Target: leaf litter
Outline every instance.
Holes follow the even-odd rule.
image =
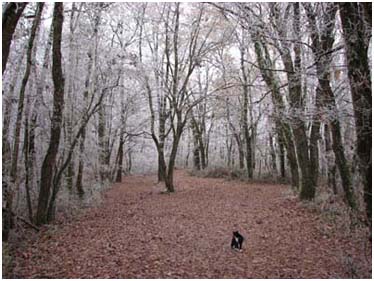
[[[73,221],[56,225],[51,232],[49,227],[43,228],[37,239],[27,241],[25,246],[15,249],[12,273],[12,278],[278,278],[371,278],[371,241],[366,241],[361,228],[350,233],[342,232],[324,220],[319,214],[308,209],[295,197],[285,196],[287,185],[261,184],[189,176],[186,171],[177,170],[175,177],[176,192],[171,194],[161,194],[162,186],[156,183],[156,176],[127,176],[122,184],[116,184],[105,193],[105,198],[100,205],[87,209]],[[238,230],[245,237],[243,253],[230,249],[232,230]]]

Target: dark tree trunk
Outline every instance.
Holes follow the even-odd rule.
[[[316,61],[316,68],[319,84],[316,94],[316,103],[317,115],[321,114],[321,111],[323,106],[331,110],[337,115],[338,110],[336,104],[333,92],[330,86],[329,69],[332,59],[331,52],[334,41],[333,33],[336,10],[336,6],[331,3],[326,7],[324,15],[322,16],[320,20],[323,24],[322,30],[318,34],[317,23],[317,17],[310,5],[304,4],[307,11],[307,15],[312,28],[311,36],[314,56]],[[347,202],[352,209],[356,208],[356,204],[352,188],[351,175],[345,155],[340,128],[340,123],[336,115],[333,120],[330,118],[329,124],[332,134],[332,146],[335,156],[336,164],[339,170],[343,188]],[[316,160],[311,159],[312,166]],[[320,57],[321,53],[325,53],[324,57]],[[315,123],[319,124],[319,120],[315,120]],[[313,155],[312,152],[313,147],[311,147],[311,156]],[[311,138],[311,142],[313,142],[314,138]],[[312,128],[312,137],[313,135],[313,126]],[[315,118],[318,119],[319,115]]]
[[[194,141],[193,157],[193,159],[194,169],[199,170],[201,170],[200,161],[200,152],[196,143]]]
[[[4,108],[3,115],[2,141],[3,147],[2,156],[3,160],[2,165],[3,163],[3,175],[8,175],[11,162],[11,147],[8,138],[10,128],[12,108],[12,100],[14,97],[14,93],[17,82],[19,79],[19,75],[24,57],[26,52],[23,52],[16,63],[15,69],[12,80],[9,87],[9,91],[7,95],[3,95],[3,104]]]
[[[163,147],[158,149],[158,180],[159,182],[163,182],[165,181],[166,171],[166,163],[165,161]]]
[[[131,148],[128,152],[128,160],[126,169],[127,173],[131,173],[132,167],[132,155]]]
[[[200,132],[198,136],[198,149],[200,154],[201,164],[201,169],[205,169],[207,165],[206,160],[205,146],[204,144],[202,131],[200,129]]]
[[[300,169],[300,193],[299,195],[302,200],[312,200],[315,195],[315,191],[316,187],[311,177],[309,151],[308,141],[307,137],[305,124],[303,119],[304,101],[302,96],[301,79],[301,44],[296,42],[293,44],[294,58],[291,55],[290,43],[280,40],[278,48],[287,74],[289,97],[291,116],[291,121],[290,125],[292,128],[297,157],[298,161],[297,162]],[[299,3],[292,3],[294,15],[293,20],[293,30],[296,41],[301,41],[299,38],[301,37],[300,28],[300,12]],[[274,11],[273,10],[278,25],[281,24],[280,17],[281,13],[276,10],[276,6],[273,5]],[[278,31],[279,36],[284,37],[286,36],[284,26],[279,26]]]
[[[249,132],[248,111],[248,94],[249,96],[248,82],[247,71],[246,73],[244,62],[245,50],[243,46],[241,46],[240,51],[241,75],[242,73],[243,84],[242,89],[243,87],[243,98],[242,119],[242,123],[243,121],[242,127],[244,134],[246,149],[245,160],[246,158],[247,174],[248,178],[252,178],[253,176],[253,172],[252,167],[253,169],[252,158],[252,143],[251,136]]]
[[[241,142],[241,140],[237,140],[241,137],[237,136],[239,137],[236,137],[238,148],[239,163],[239,167],[240,169],[244,169],[244,153],[243,146]]]
[[[53,178],[53,188],[51,197],[49,201],[48,209],[47,214],[47,221],[49,222],[54,219],[55,213],[55,201],[60,188],[61,179],[65,170],[72,159],[72,157],[75,147],[78,143],[80,139],[85,132],[86,127],[91,117],[96,113],[98,108],[101,104],[106,93],[106,89],[103,89],[100,97],[97,102],[94,106],[89,106],[85,114],[82,119],[83,119],[81,124],[77,133],[73,139],[72,144],[68,151],[67,156],[60,168],[55,171]]]
[[[319,119],[320,118],[319,113],[321,111],[322,103],[322,90],[318,87],[317,86],[316,93],[316,97],[315,104],[317,113],[315,115],[312,124],[310,139],[310,163],[311,177],[313,182],[315,186],[317,186],[319,174],[319,158],[318,141],[320,138],[320,131],[321,123]]]
[[[24,56],[26,52],[22,52],[22,54],[19,59],[17,63],[16,69],[14,73],[14,76],[10,85],[8,96],[7,99],[3,98],[3,102],[5,109],[3,112],[2,145],[2,185],[3,197],[7,203],[7,194],[12,187],[10,184],[10,176],[9,178],[12,162],[12,156],[11,145],[8,137],[10,128],[12,107],[12,101],[16,84],[19,78],[19,74]],[[7,226],[4,222],[3,227]]]
[[[48,201],[51,190],[54,169],[59,146],[60,140],[64,102],[64,80],[61,62],[61,42],[63,22],[63,3],[55,2],[52,22],[53,30],[53,54],[52,75],[54,87],[53,104],[53,113],[51,123],[50,142],[48,150],[43,162],[41,170],[41,175],[40,188],[36,218],[36,225],[40,225],[48,222],[47,214],[48,212]]]
[[[35,186],[35,178],[39,176],[36,169],[37,167],[35,160],[36,160],[36,145],[35,147],[36,132],[40,104],[43,99],[43,91],[46,81],[46,75],[48,71],[50,53],[52,42],[52,30],[50,33],[44,55],[43,67],[39,81],[36,88],[36,100],[33,107],[30,119],[30,124],[28,125],[28,121],[26,118],[25,127],[25,140],[24,144],[25,150],[26,182],[26,195],[27,203],[29,211],[29,216],[31,223],[34,218],[33,216],[34,214],[32,206],[30,189]]]
[[[174,137],[172,148],[168,164],[167,173],[165,178],[165,182],[166,188],[168,192],[173,192],[175,191],[174,182],[173,178],[174,174],[175,160],[177,153],[180,137],[181,130],[180,133],[178,129],[177,130],[176,134]]]
[[[286,177],[285,166],[285,145],[282,139],[284,138],[278,134],[277,135],[278,142],[279,148],[279,153],[281,177],[284,179]]]
[[[34,42],[40,22],[43,8],[45,4],[42,2],[37,5],[36,17],[34,19],[28,44],[27,53],[27,63],[25,72],[24,76],[22,80],[19,98],[17,115],[15,127],[14,140],[12,159],[11,169],[10,174],[12,183],[15,183],[17,175],[17,168],[19,152],[20,136],[21,126],[24,106],[25,92],[29,77],[31,69],[32,63],[33,58],[32,57],[33,52]]]
[[[34,143],[34,137],[30,138],[30,128],[28,118],[26,118],[25,123],[24,144],[24,156],[25,168],[25,178],[26,200],[28,209],[28,213],[30,222],[34,221],[33,220],[32,204],[31,202],[30,189],[32,185],[33,173],[32,168],[33,170],[33,164],[30,160],[30,156],[32,155],[32,151],[35,150]]]
[[[287,159],[290,167],[291,175],[291,185],[297,189],[299,189],[300,183],[300,177],[297,160],[297,155],[295,149],[295,145],[294,141],[292,137],[291,126],[287,123],[284,122],[279,125],[281,133],[283,136],[283,140],[286,144]]]
[[[206,167],[207,163],[206,145],[204,141],[205,123],[204,125],[205,120],[204,116],[200,118],[198,117],[200,116],[195,117],[193,111],[191,111],[191,126],[193,134],[194,144],[193,153],[194,151],[194,168],[198,170],[207,168]],[[202,112],[200,114],[204,115],[206,113]]]
[[[289,86],[290,108],[300,113],[293,118],[291,125],[294,133],[298,162],[301,173],[301,183],[300,198],[303,200],[310,200],[314,198],[316,186],[313,180],[311,171],[310,160],[308,150],[308,143],[304,121],[301,116],[297,116],[303,111],[304,103],[302,96],[301,83],[301,45],[295,42],[294,47],[295,58],[293,63],[289,52],[284,51],[282,54],[282,58],[287,72]],[[293,25],[295,34],[297,38],[301,37],[300,30],[300,3],[293,3],[294,17]]]
[[[44,86],[45,86],[46,75],[48,70],[50,56],[50,52],[52,43],[52,36],[53,34],[51,29],[49,36],[46,49],[45,49],[43,65],[40,78],[36,88],[36,100],[33,107],[30,119],[30,125],[28,125],[28,119],[26,119],[25,126],[25,139],[24,143],[25,151],[26,181],[25,185],[26,189],[26,195],[27,203],[29,211],[29,216],[31,223],[33,220],[33,213],[31,199],[30,189],[34,186],[35,182],[34,181],[37,175],[35,172],[36,171],[35,167],[36,153],[35,143],[36,133],[35,131],[38,125],[37,122],[39,111],[39,107],[42,99]]]
[[[194,169],[199,170],[201,169],[201,162],[200,153],[199,142],[199,138],[198,134],[199,134],[196,121],[194,117],[192,115],[191,122],[191,127],[193,135],[193,163]]]
[[[166,117],[165,110],[165,103],[159,107],[160,112],[159,113],[159,139],[156,135],[155,128],[155,117],[156,119],[155,112],[153,106],[152,90],[148,82],[148,78],[146,75],[146,91],[148,95],[148,102],[151,115],[151,135],[156,147],[158,155],[158,182],[162,182],[165,181],[166,173],[167,173],[166,168],[166,164],[164,154],[164,148],[166,135],[165,130]],[[166,102],[166,99],[160,99],[163,100]]]
[[[228,127],[226,123],[226,139],[225,144],[226,142],[227,156],[227,167],[231,167],[232,157],[232,150],[233,146],[232,143],[232,138],[230,135],[229,137],[228,130],[229,132]]]
[[[368,49],[372,33],[372,3],[339,3],[340,16],[342,24],[346,47],[346,54],[348,66],[348,74],[351,90],[354,111],[357,140],[356,152],[358,157],[358,165],[361,175],[364,187],[364,200],[366,204],[366,211],[368,219],[371,225],[372,209],[372,165],[371,160],[372,138],[372,103],[371,80],[371,75],[368,56]]]
[[[20,138],[20,134],[23,114],[25,93],[26,87],[29,77],[31,69],[32,63],[32,56],[33,52],[34,42],[40,22],[44,3],[38,3],[37,7],[36,16],[33,23],[27,49],[27,63],[25,72],[24,76],[22,80],[19,98],[17,115],[15,127],[14,141],[11,166],[10,171],[11,189],[8,193],[13,195],[6,199],[6,204],[5,208],[7,213],[11,216],[12,210],[11,208],[13,204],[11,201],[13,197],[14,187],[15,189],[17,178],[17,169],[19,152]],[[4,224],[3,228],[4,227],[8,227],[8,224]],[[4,42],[4,34],[3,36],[3,44]],[[7,236],[7,229],[5,232]]]
[[[106,140],[108,136],[107,137],[106,128],[106,118],[104,105],[100,105],[98,112],[98,132],[99,152],[100,174],[101,181],[105,181],[108,177],[108,168],[106,164],[106,158],[107,150],[106,145],[107,141]]]
[[[64,122],[65,126],[65,143],[66,147],[67,147],[71,146],[73,131],[73,122],[72,118],[73,114],[72,106],[68,106],[67,108],[71,107],[70,108],[70,110],[66,110],[66,111],[70,111],[67,115]],[[73,188],[73,185],[75,173],[75,168],[74,161],[71,161],[68,166],[66,170],[65,178],[66,180],[66,186],[69,190],[71,192]],[[70,98],[66,99],[69,100],[69,99]]]
[[[11,44],[13,35],[15,31],[17,24],[28,2],[21,2],[19,3],[10,3],[6,4],[2,17],[2,74],[6,69],[6,67],[10,49]]]
[[[238,132],[233,124],[230,120],[230,109],[229,105],[228,98],[226,98],[226,114],[227,120],[229,124],[230,130],[231,130],[238,147],[239,164],[239,168],[242,169],[244,168],[244,156],[243,143],[241,137],[240,132]],[[231,158],[234,159],[234,157]]]
[[[351,175],[349,167],[347,161],[345,157],[344,148],[342,143],[342,139],[340,131],[340,125],[337,119],[330,122],[330,129],[332,133],[332,145],[335,156],[335,161],[339,171],[342,183],[342,186],[344,190],[346,200],[349,206],[354,209],[356,208],[356,202],[351,182]]]
[[[75,59],[77,50],[77,46],[75,42],[75,34],[76,22],[75,15],[77,12],[77,8],[75,3],[73,1],[70,14],[69,27],[70,31],[69,36],[69,47],[68,66],[70,70],[68,71],[66,79],[66,85],[67,89],[66,93],[67,101],[70,101],[65,105],[66,111],[64,122],[65,130],[64,138],[65,136],[65,147],[70,147],[72,142],[73,134],[73,127],[75,112],[73,102],[73,93],[74,83],[77,79],[76,80],[77,73],[76,71],[77,59]],[[66,186],[71,192],[73,189],[75,173],[75,160],[69,162],[65,176],[66,182]],[[78,170],[83,168],[79,167],[78,166]],[[78,14],[79,17],[79,11]]]
[[[124,97],[125,97],[125,92],[123,88],[121,91],[121,116],[120,121],[121,119],[120,132],[120,136],[118,150],[116,160],[116,165],[117,169],[116,173],[116,177],[115,181],[117,182],[121,182],[122,180],[122,174],[124,169],[123,165],[124,155],[125,133],[126,119],[126,109]],[[122,82],[125,83],[125,81]]]
[[[79,195],[82,196],[84,193],[83,184],[82,179],[83,181],[84,162],[83,158],[85,149],[85,144],[86,130],[87,129],[83,128],[81,137],[80,142],[79,156],[78,173],[76,183],[76,188]],[[93,63],[93,59],[92,52],[89,52],[89,60],[87,74],[85,80],[85,90],[83,94],[84,102],[86,105],[88,99],[90,82],[90,78],[92,71]],[[68,169],[73,166],[69,164]]]
[[[158,181],[161,182],[165,181],[166,169],[166,165],[164,157],[164,150],[166,135],[166,126],[167,114],[168,114],[166,110],[166,98],[161,98],[161,102],[159,106],[159,140],[158,144],[159,148],[158,149],[161,153],[158,157]]]
[[[77,176],[76,187],[78,195],[82,198],[84,194],[83,181],[84,162],[83,157],[84,157],[85,143],[85,137],[86,133],[84,128],[80,141],[79,154],[79,160]],[[70,166],[69,164],[68,168],[68,170]]]
[[[186,120],[182,121],[182,117],[180,112],[176,112],[177,118],[177,123],[175,131],[173,135],[173,139],[172,148],[169,159],[167,170],[167,172],[165,176],[165,185],[168,193],[169,192],[173,192],[175,191],[173,178],[174,174],[175,161],[178,149],[180,139],[183,132],[184,127],[186,123]]]
[[[269,133],[269,144],[270,148],[271,162],[272,173],[276,175],[277,175],[277,171],[276,158],[275,147],[274,149],[273,139],[271,133]]]
[[[332,149],[331,140],[331,136],[329,126],[326,124],[324,128],[325,149],[325,151],[327,162],[327,168],[328,184],[332,189],[334,194],[338,194],[337,189],[335,177],[336,177],[336,166]]]
[[[122,182],[123,163],[123,148],[124,142],[122,134],[119,143],[118,153],[117,160],[118,158],[117,169],[116,178],[116,182]]]
[[[261,68],[261,72],[262,76],[271,92],[272,101],[274,105],[275,112],[274,114],[276,129],[280,145],[283,144],[286,149],[288,162],[290,167],[291,175],[291,182],[292,186],[297,188],[299,185],[299,174],[296,155],[294,142],[292,136],[291,127],[286,121],[282,120],[282,116],[285,112],[285,106],[280,93],[279,80],[277,76],[271,71],[266,69],[273,69],[273,64],[270,58],[269,52],[265,43],[260,40],[256,38],[255,45],[255,50],[258,64]]]

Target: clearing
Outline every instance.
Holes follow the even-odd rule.
[[[233,181],[222,179],[200,178],[189,176],[186,171],[177,170],[175,177],[176,192],[172,194],[161,194],[155,176],[127,176],[123,183],[114,185],[104,196],[104,200],[99,206],[87,209],[74,221],[44,228],[35,240],[15,252],[14,264],[11,277],[16,278],[349,278],[356,277],[371,278],[371,244],[369,240],[365,241],[354,238],[362,236],[361,229],[342,231],[322,218],[322,214],[315,211],[291,195],[287,186]],[[240,253],[230,249],[231,236],[234,229],[238,229],[246,239],[244,243],[244,251]]]

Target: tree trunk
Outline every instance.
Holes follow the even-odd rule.
[[[159,165],[158,166],[158,181],[160,182],[165,181],[166,167],[166,165],[164,157],[164,149],[166,136],[165,133],[165,128],[166,118],[165,113],[161,110],[159,118],[159,136],[158,149],[159,153],[158,160]]]
[[[6,210],[9,214],[13,213],[11,208],[13,204],[10,200],[13,200],[13,195],[15,190],[15,186],[18,185],[17,180],[17,171],[19,151],[20,139],[20,134],[23,114],[25,93],[26,87],[29,77],[31,69],[32,63],[32,58],[34,42],[40,22],[44,3],[38,3],[36,12],[36,16],[33,22],[27,49],[27,63],[25,72],[24,76],[22,80],[19,98],[17,115],[15,127],[14,138],[14,142],[13,149],[11,166],[10,171],[10,178],[11,184],[9,194],[13,194],[6,201]],[[4,224],[4,227],[8,227],[8,224]],[[7,233],[7,230],[4,232]]]
[[[267,85],[271,92],[271,96],[274,107],[274,114],[276,129],[279,141],[279,143],[284,144],[286,149],[288,162],[290,167],[291,175],[291,182],[292,186],[297,188],[299,185],[299,174],[296,155],[294,142],[292,136],[291,127],[282,117],[285,113],[285,106],[282,98],[280,92],[279,80],[277,76],[271,71],[266,69],[273,69],[273,64],[270,58],[269,52],[267,47],[265,43],[260,38],[256,38],[255,43],[255,50],[258,64],[261,68],[261,73]]]
[[[197,123],[195,119],[191,113],[191,126],[193,134],[193,159],[194,169],[199,170],[201,170],[201,160],[200,156],[199,139],[198,132]]]
[[[230,109],[228,101],[228,98],[226,98],[226,117],[229,124],[230,129],[234,137],[238,147],[239,164],[239,168],[242,169],[244,168],[244,155],[242,139],[241,140],[240,132],[238,132],[233,124],[230,120]]]
[[[368,220],[371,225],[372,209],[372,181],[371,177],[372,169],[371,157],[372,137],[372,103],[371,80],[371,74],[368,56],[368,49],[370,42],[372,31],[371,23],[372,13],[372,8],[371,3],[339,3],[340,16],[342,24],[346,48],[346,54],[348,65],[348,74],[351,90],[355,120],[357,141],[356,151],[358,158],[358,165],[364,187],[364,198]]]
[[[85,127],[82,132],[82,135],[80,141],[79,158],[78,171],[76,183],[76,188],[79,196],[82,196],[84,193],[83,184],[82,179],[83,181],[84,162],[83,155],[84,157],[85,145],[86,132]],[[83,94],[84,102],[85,106],[87,106],[87,101],[89,93],[90,83],[90,78],[92,73],[93,63],[93,58],[91,50],[88,54],[89,58],[88,67],[87,73],[85,81],[85,90]],[[72,166],[73,165],[69,165],[68,168]]]
[[[17,176],[17,168],[19,152],[20,136],[24,106],[25,92],[30,73],[33,59],[32,57],[33,51],[34,41],[40,23],[42,11],[45,3],[40,2],[37,6],[36,16],[34,20],[28,44],[27,53],[27,63],[25,73],[22,81],[19,98],[17,115],[15,127],[14,137],[14,141],[12,157],[12,161],[10,173],[11,179],[12,184],[14,184],[16,180]]]
[[[198,138],[198,149],[200,154],[201,164],[201,169],[205,169],[207,164],[206,163],[206,154],[204,142],[203,137],[203,133],[200,129],[199,131]]]
[[[106,141],[107,137],[106,128],[106,118],[104,105],[100,105],[98,112],[98,133],[99,153],[100,173],[100,175],[101,181],[105,181],[107,178],[107,168],[108,168],[105,163],[106,161]]]
[[[127,173],[131,173],[132,167],[132,152],[130,148],[128,151],[128,161],[126,169]]]
[[[320,117],[320,113],[322,105],[322,91],[318,86],[316,90],[315,106],[316,114],[314,115],[314,119],[312,123],[311,133],[310,138],[310,161],[311,177],[313,182],[316,187],[318,183],[319,171],[319,158],[318,141],[320,138],[320,131],[321,123],[319,119]]]
[[[122,182],[123,163],[123,148],[124,142],[122,134],[119,141],[118,155],[117,158],[118,160],[117,165],[116,182]]]
[[[269,133],[269,144],[270,150],[271,162],[272,174],[273,174],[277,175],[277,171],[276,158],[275,147],[274,149],[273,139],[271,133]]]
[[[233,137],[229,136],[229,131],[228,126],[229,125],[225,124],[225,128],[226,134],[225,142],[227,151],[227,167],[231,167],[232,157],[232,138]]]
[[[161,102],[162,101],[159,105],[159,137],[159,142],[157,143],[159,155],[158,156],[158,181],[161,182],[165,181],[166,173],[166,163],[164,153],[165,144],[166,136],[166,122],[167,118],[166,105],[166,98],[160,97]]]
[[[198,146],[198,142],[195,137],[194,140],[194,144],[193,153],[193,157],[194,169],[199,170],[201,170],[200,159],[200,152]]]
[[[155,117],[156,119],[155,112],[153,106],[152,90],[149,84],[148,76],[145,76],[145,80],[146,92],[148,96],[148,103],[150,111],[151,117],[151,135],[156,147],[158,155],[158,182],[165,181],[166,173],[167,173],[166,168],[166,164],[164,156],[165,129],[166,116],[161,113],[162,111],[159,106],[159,137],[156,136],[155,127]]]
[[[242,120],[243,123],[242,126],[244,132],[244,136],[246,147],[246,152],[245,156],[247,169],[247,175],[248,179],[253,177],[253,172],[252,167],[253,169],[252,158],[252,142],[251,137],[249,132],[248,111],[248,97],[249,93],[248,86],[248,79],[244,64],[244,55],[245,49],[244,51],[244,46],[241,46],[240,50],[241,58],[240,63],[241,61],[241,71],[243,82],[243,87],[242,85],[243,91]]]
[[[336,166],[334,158],[334,153],[332,149],[331,140],[331,136],[329,126],[325,123],[324,131],[325,147],[325,151],[327,163],[328,186],[332,188],[334,194],[338,194],[336,183],[335,176],[336,178]]]
[[[345,193],[346,200],[350,207],[354,209],[356,208],[356,204],[352,187],[351,179],[351,175],[345,155],[341,134],[340,125],[338,118],[338,109],[336,105],[334,94],[330,85],[329,68],[332,60],[331,51],[333,46],[334,40],[333,32],[334,28],[334,23],[336,11],[336,6],[331,3],[326,7],[325,12],[321,19],[319,19],[323,24],[319,33],[317,27],[317,17],[310,6],[305,4],[308,18],[312,28],[311,38],[312,37],[313,52],[316,62],[316,68],[319,85],[316,94],[316,105],[317,115],[320,115],[323,106],[328,109],[326,110],[328,115],[332,109],[334,115],[332,119],[331,115],[328,119],[330,128],[332,133],[332,146],[335,156],[336,164],[339,170],[343,189]],[[320,58],[321,53],[327,54]],[[314,121],[319,123],[319,119]]]
[[[2,135],[3,146],[3,167],[6,161],[10,161],[11,157],[11,151],[10,144],[8,140],[10,121],[12,110],[12,100],[14,95],[14,91],[18,80],[19,80],[19,75],[24,57],[27,51],[26,47],[24,53],[23,51],[16,63],[12,81],[11,82],[9,88],[9,92],[5,96],[3,92],[3,126],[2,130],[3,136]],[[7,173],[3,172],[3,176]],[[5,153],[6,157],[4,157]]]
[[[29,144],[28,155],[30,166],[29,165],[30,182],[31,186],[36,186],[35,179],[39,177],[39,175],[37,172],[39,167],[36,163],[36,150],[35,146],[36,142],[36,129],[38,125],[38,116],[39,114],[41,101],[43,100],[43,93],[46,81],[46,77],[48,70],[50,59],[50,52],[52,44],[52,40],[53,32],[51,29],[48,39],[47,45],[45,50],[43,62],[43,66],[40,77],[39,82],[37,82],[36,91],[36,99],[33,106],[30,120],[29,133]]]
[[[96,65],[97,58],[98,32],[98,28],[100,21],[101,12],[97,12],[95,16],[93,34],[94,40],[94,44],[90,46],[88,53],[87,52],[88,58],[87,73],[85,79],[85,89],[83,93],[84,106],[87,107],[88,106],[87,102],[91,88],[91,84],[94,84],[96,80],[94,68],[94,64]],[[84,154],[85,150],[86,130],[84,125],[80,139],[79,150],[79,155],[78,172],[75,186],[78,194],[81,198],[84,194],[83,182],[84,166]],[[70,28],[71,42],[69,42],[73,45],[74,32],[77,25],[77,21],[80,15],[80,9],[78,13],[74,22],[74,11],[72,11],[71,16]],[[67,174],[73,177],[74,173],[70,170],[74,168],[74,161],[70,161],[68,168]],[[70,146],[72,143],[72,136],[70,136]],[[70,77],[70,81],[76,78],[74,77]],[[91,94],[93,95],[94,89]],[[80,7],[81,10],[82,3]],[[93,77],[93,79],[90,78]]]
[[[84,129],[82,133],[82,135],[80,139],[79,156],[79,160],[77,176],[76,185],[76,189],[79,196],[80,197],[82,198],[84,194],[83,181],[84,161],[83,156],[84,158],[85,142],[86,130]],[[68,170],[70,166],[69,164],[68,168]]]
[[[165,160],[163,147],[159,147],[158,150],[158,180],[159,182],[163,182],[165,181],[166,173],[166,162]]]
[[[279,157],[280,167],[281,177],[284,179],[286,177],[285,166],[285,153],[284,148],[285,150],[285,145],[283,141],[283,137],[278,135],[277,133],[277,137],[279,148]]]
[[[126,108],[124,98],[125,96],[125,92],[123,88],[121,91],[121,118],[120,137],[118,150],[117,157],[117,169],[116,182],[122,182],[123,165],[124,151],[123,147],[125,142],[124,136],[125,132],[125,128],[127,120],[126,115]]]
[[[2,17],[2,73],[5,73],[8,58],[13,35],[15,31],[18,22],[28,2],[21,2],[19,3],[9,3],[5,5],[4,11]]]
[[[34,221],[33,220],[32,204],[31,201],[30,189],[32,185],[33,179],[33,163],[30,161],[31,151],[34,150],[34,144],[29,142],[30,138],[29,133],[30,135],[30,130],[28,118],[26,118],[25,123],[24,144],[24,156],[25,168],[25,178],[26,200],[28,209],[28,213],[30,222]],[[34,139],[33,137],[32,140]]]
[[[239,165],[240,170],[241,169],[244,169],[244,153],[243,146],[240,139],[240,136],[236,136],[235,138],[238,146]]]
[[[64,124],[66,134],[65,135],[65,145],[67,148],[71,146],[73,131],[73,120],[72,120],[74,115],[73,110],[73,106],[68,106],[66,107],[71,109],[65,111],[70,111],[66,114],[69,116],[66,116]],[[66,186],[69,190],[71,192],[73,188],[73,185],[75,173],[74,161],[71,161],[68,166],[65,176],[66,182]],[[69,98],[67,100],[71,101],[73,99]]]
[[[85,115],[82,118],[82,122],[79,128],[77,133],[73,139],[72,144],[68,151],[67,156],[60,168],[55,171],[53,178],[53,188],[51,197],[49,201],[48,209],[47,214],[47,221],[50,222],[54,218],[55,212],[55,201],[60,188],[61,178],[67,167],[69,163],[72,159],[72,157],[75,147],[78,143],[80,139],[85,132],[86,127],[90,119],[97,110],[102,102],[106,92],[106,89],[104,88],[96,104],[92,106],[92,103],[87,110]]]
[[[291,175],[291,185],[297,189],[299,189],[300,183],[300,175],[298,167],[297,156],[295,149],[295,144],[293,139],[290,125],[284,122],[281,126],[281,132],[283,140],[286,144],[287,159],[290,167]]]
[[[48,150],[43,162],[41,170],[41,175],[40,188],[36,218],[36,225],[40,225],[48,222],[47,217],[48,205],[48,201],[51,190],[52,178],[59,146],[63,113],[64,101],[64,80],[61,63],[61,42],[63,22],[63,3],[55,2],[52,22],[53,30],[53,54],[52,75],[54,87],[53,104],[53,113],[51,123],[50,142]]]
[[[76,25],[75,14],[77,10],[74,2],[73,2],[70,14],[69,29],[69,49],[68,64],[69,70],[67,73],[66,85],[67,89],[66,98],[67,103],[65,105],[66,110],[64,122],[65,128],[65,147],[69,148],[71,146],[73,135],[73,130],[74,116],[76,115],[74,111],[74,101],[73,94],[74,82],[76,79],[77,74],[76,69],[77,61],[75,58],[77,55],[77,46],[75,42],[75,29]],[[73,190],[73,186],[75,173],[74,160],[69,163],[67,168],[65,176],[66,180],[66,187],[71,191]],[[78,14],[79,17],[79,11]]]
[[[174,134],[172,148],[169,159],[166,177],[165,178],[165,185],[168,193],[169,192],[175,192],[174,183],[173,177],[174,173],[175,161],[177,153],[180,137],[183,131],[183,126],[181,125],[179,120],[178,119],[178,123],[175,135]]]
[[[305,124],[302,115],[304,108],[304,101],[301,94],[302,93],[301,84],[301,45],[295,42],[293,47],[294,53],[294,61],[292,58],[288,42],[280,41],[279,49],[284,66],[287,72],[289,96],[291,113],[291,125],[294,137],[295,146],[297,153],[298,165],[300,169],[300,193],[299,195],[302,200],[312,200],[315,195],[315,191],[316,187],[312,179],[311,168],[310,164],[308,140],[307,138]],[[301,38],[300,29],[300,16],[299,3],[293,3],[294,18],[293,23],[293,29],[296,39]],[[284,37],[284,27],[280,27],[279,36]],[[279,11],[274,14],[279,18]]]
[[[12,106],[12,101],[16,84],[19,78],[19,75],[22,64],[27,48],[25,48],[25,52],[22,53],[17,62],[15,69],[14,76],[10,85],[9,90],[7,97],[5,97],[3,92],[3,106],[5,107],[3,111],[2,146],[2,182],[3,198],[6,199],[6,195],[9,190],[10,180],[10,170],[12,163],[12,156],[11,145],[9,139],[9,134],[12,109],[13,105]]]

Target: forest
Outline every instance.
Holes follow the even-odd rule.
[[[297,2],[288,3],[156,2],[121,3],[65,2],[2,2],[2,278],[372,278],[372,264],[372,6],[370,2],[361,3]],[[244,237],[243,251],[229,248],[233,231],[240,231]]]

